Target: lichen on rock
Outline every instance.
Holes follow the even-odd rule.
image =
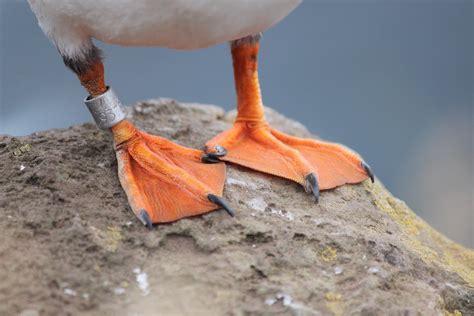
[[[110,135],[89,123],[65,129],[45,131],[24,137],[0,136],[0,300],[0,315],[12,315],[24,313],[44,315],[66,314],[99,315],[269,315],[472,315],[474,311],[474,253],[449,240],[418,217],[401,201],[393,197],[379,181],[346,186],[323,192],[317,206],[298,184],[229,164],[224,195],[238,214],[231,219],[222,210],[149,229],[144,228],[130,211],[116,173],[117,165]],[[190,147],[201,148],[206,140],[231,126],[233,115],[216,106],[181,104],[172,100],[161,99],[142,102],[129,108],[129,117],[139,128]],[[267,109],[268,120],[280,130],[298,136],[311,136],[302,125]]]

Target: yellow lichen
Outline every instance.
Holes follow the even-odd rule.
[[[427,246],[420,241],[416,239],[410,239],[405,242],[409,245],[409,249],[413,250],[425,263],[433,263],[439,256],[439,254],[431,248]]]
[[[121,234],[120,228],[112,226],[109,226],[105,232],[94,227],[91,227],[93,234],[94,239],[97,244],[107,250],[107,251],[114,252],[118,249],[120,242],[123,238]]]
[[[29,152],[31,149],[31,145],[29,144],[20,143],[13,151],[13,155],[16,156],[20,156],[27,152]]]
[[[374,203],[378,208],[382,210],[388,214],[396,221],[401,224],[410,235],[418,235],[420,232],[420,226],[418,222],[415,214],[410,210],[405,207],[404,208],[402,203],[398,203],[396,199],[390,196],[385,196],[375,200]],[[373,183],[372,193],[382,195],[383,191],[381,186]]]
[[[453,242],[437,231],[420,218],[402,202],[396,199],[387,192],[379,183],[373,184],[368,184],[364,183],[365,187],[372,195],[374,199],[374,204],[381,210],[390,216],[391,219],[398,223],[405,233],[401,237],[403,242],[427,264],[435,264],[439,265],[445,270],[457,273],[461,277],[471,286],[474,286],[474,251],[465,248]]]
[[[340,294],[333,292],[327,292],[325,295],[326,303],[326,307],[334,314],[332,315],[339,316],[344,314],[346,308],[346,304],[342,301],[342,297]]]
[[[322,260],[326,262],[330,262],[334,261],[337,257],[337,250],[329,246],[328,246],[320,252],[320,256]]]
[[[456,309],[456,311],[455,309],[452,313],[448,311],[444,311],[444,316],[463,316],[463,315],[460,311]]]
[[[333,292],[327,292],[325,295],[325,299],[328,301],[340,301],[342,298],[341,294],[340,294]]]

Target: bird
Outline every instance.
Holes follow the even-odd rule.
[[[225,179],[225,162],[236,164],[265,173],[291,180],[298,183],[318,201],[320,191],[347,184],[359,183],[369,178],[374,179],[372,170],[359,155],[342,145],[313,139],[299,138],[282,133],[268,123],[265,118],[258,73],[258,62],[261,34],[282,20],[301,4],[301,0],[56,0],[27,0],[42,30],[59,51],[65,65],[76,74],[80,82],[89,94],[88,99],[100,98],[111,92],[105,81],[102,51],[95,45],[96,41],[122,46],[163,47],[179,50],[201,49],[229,41],[234,71],[234,80],[237,97],[237,116],[233,126],[207,142],[203,151],[181,146],[167,139],[145,133],[124,118],[110,126],[117,158],[119,179],[133,212],[143,224],[150,227],[154,224],[169,222],[223,208],[231,215],[235,213],[228,205],[222,196]]]

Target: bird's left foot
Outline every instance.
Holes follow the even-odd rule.
[[[204,162],[226,161],[240,165],[262,172],[278,176],[292,180],[304,186],[306,191],[313,194],[317,201],[319,197],[319,190],[324,190],[347,184],[359,183],[369,178],[374,182],[374,175],[369,166],[356,154],[342,145],[309,139],[300,138],[287,135],[272,128],[269,124],[262,122],[237,121],[231,129],[220,134],[206,144],[206,152],[203,158]]]

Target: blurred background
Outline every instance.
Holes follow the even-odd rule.
[[[395,195],[404,200],[422,217],[449,237],[474,248],[473,171],[474,24],[474,0],[369,1],[307,0],[281,23],[264,34],[261,45],[260,72],[265,104],[303,123],[315,134],[323,138],[345,144],[359,152],[373,168],[376,174]],[[0,0],[0,134],[23,135],[51,128],[59,128],[92,120],[82,102],[85,93],[73,74],[65,68],[56,50],[42,33],[26,1]],[[156,48],[124,48],[98,44],[105,50],[107,82],[115,88],[124,103],[130,104],[140,100],[162,96],[187,101],[216,104],[229,110],[235,107],[231,61],[227,44],[204,50],[185,52]]]

